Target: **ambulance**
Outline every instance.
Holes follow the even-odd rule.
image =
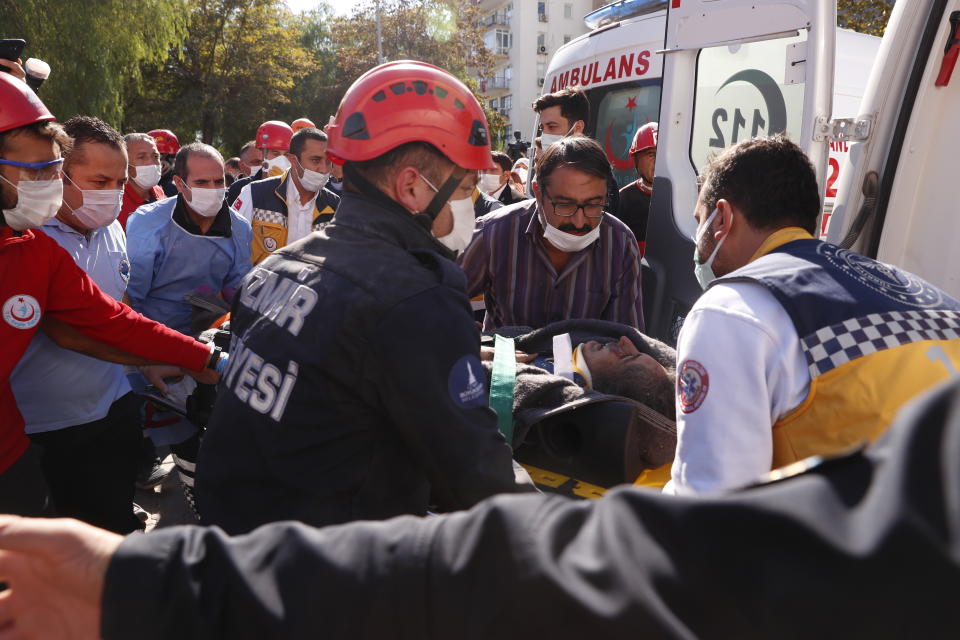
[[[858,129],[861,99],[866,96],[871,72],[881,48],[881,38],[836,28],[836,3],[829,0],[781,0],[774,2],[726,0],[624,0],[599,9],[584,18],[593,31],[559,48],[544,75],[544,94],[569,86],[581,86],[591,103],[591,120],[586,131],[605,148],[620,187],[637,178],[628,150],[635,130],[648,121],[660,121],[659,149],[644,268],[644,301],[648,333],[673,344],[682,320],[701,291],[692,275],[693,206],[696,199],[696,174],[711,155],[741,140],[782,131],[802,145],[816,165],[824,197],[821,231],[825,238],[848,165],[848,152]]]

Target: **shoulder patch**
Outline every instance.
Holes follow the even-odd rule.
[[[17,294],[7,299],[3,305],[2,310],[3,319],[11,326],[17,329],[26,330],[35,327],[40,321],[42,313],[39,303],[34,297],[27,294]]]
[[[681,364],[677,377],[677,394],[682,412],[688,414],[697,410],[703,403],[709,390],[709,376],[705,367],[700,363],[694,360],[686,360]]]
[[[453,366],[448,375],[448,390],[451,400],[462,408],[467,409],[484,407],[487,403],[486,390],[486,374],[477,355],[469,354],[460,358]]]
[[[243,203],[240,197],[238,197],[234,202],[232,206],[235,210],[239,211],[241,208]]]

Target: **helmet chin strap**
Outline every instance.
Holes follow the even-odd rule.
[[[425,210],[419,215],[424,215],[428,216],[431,222],[436,219],[443,207],[448,201],[450,197],[466,175],[468,171],[457,166],[451,174],[441,186]]]

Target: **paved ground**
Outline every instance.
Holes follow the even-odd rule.
[[[149,490],[136,490],[134,501],[150,514],[147,520],[146,531],[150,531],[155,528],[185,524],[198,524],[193,515],[185,498],[175,470],[174,469],[161,485]],[[173,469],[172,456],[167,456],[163,463],[164,467]]]

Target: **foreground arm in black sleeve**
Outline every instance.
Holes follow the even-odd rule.
[[[675,638],[947,637],[960,628],[956,595],[960,590],[960,397],[955,388],[908,412],[877,447],[823,464],[800,476],[726,496],[707,499],[676,498],[629,488],[595,502],[575,502],[554,496],[500,496],[468,512],[427,519],[407,517],[379,523],[358,523],[320,530],[287,523],[267,525],[249,535],[230,539],[216,529],[182,528],[128,537],[111,561],[103,594],[103,637],[124,639],[135,626],[140,638],[459,638]]]

